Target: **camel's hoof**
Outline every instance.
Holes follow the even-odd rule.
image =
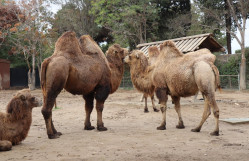
[[[86,126],[85,125],[84,130],[92,130],[96,128],[93,126]]]
[[[176,125],[176,128],[179,129],[184,129],[186,127],[182,124],[178,125]]]
[[[153,108],[154,112],[158,112],[161,111],[156,108]]]
[[[63,134],[60,132],[55,133],[59,136],[61,136]]]
[[[103,126],[99,126],[98,125],[97,130],[102,131],[107,131],[107,128]]]
[[[3,140],[5,141],[0,141],[0,151],[8,151],[12,149],[12,143],[9,141],[7,141]]]
[[[56,139],[60,137],[61,136],[57,133],[55,134],[48,134],[48,138],[51,139]],[[60,132],[60,134],[61,134],[61,133]]]
[[[144,109],[144,113],[148,113],[149,112],[148,109]]]
[[[219,136],[219,131],[215,131],[209,134],[212,136]]]
[[[157,127],[157,130],[166,130],[166,126],[164,125],[160,125],[162,126]]]
[[[193,129],[190,131],[195,132],[200,132],[200,129]]]

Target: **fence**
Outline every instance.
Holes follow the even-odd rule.
[[[220,80],[221,88],[226,89],[237,89],[238,91],[239,87],[239,75],[220,75]],[[127,77],[123,77],[123,78],[120,85],[121,88],[133,88],[133,85],[130,77],[128,75]],[[249,80],[248,82],[248,87],[249,85]]]
[[[239,75],[220,75],[220,80],[221,88],[226,89],[239,89]]]

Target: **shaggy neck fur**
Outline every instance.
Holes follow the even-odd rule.
[[[106,56],[110,66],[111,70],[111,85],[112,89],[111,90],[111,94],[115,92],[118,88],[122,80],[123,75],[124,71],[124,66],[123,61],[120,57],[116,56],[115,56],[112,54],[107,54],[107,56]]]
[[[6,114],[2,113],[0,113],[0,140],[7,140],[11,142],[14,145],[18,144],[26,138],[30,128],[32,121],[32,110],[27,107],[25,111],[20,111],[20,109],[18,108],[12,108],[12,106],[26,106],[26,104],[21,104],[21,101],[19,101],[14,98],[14,99],[10,100],[12,101],[8,104],[7,108],[7,112]]]
[[[138,91],[146,93],[151,95],[152,94],[154,93],[154,87],[151,80],[152,72],[152,68],[148,65],[148,61],[145,56],[145,59],[140,57],[142,59],[135,64],[131,64],[130,67],[131,78],[134,85]]]

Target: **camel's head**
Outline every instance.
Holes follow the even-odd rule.
[[[115,44],[111,46],[110,46],[106,52],[106,56],[109,57],[114,57],[120,59],[118,60],[122,60],[129,54],[128,49],[124,48],[121,48],[119,44]]]
[[[145,68],[147,65],[148,67],[148,60],[143,52],[139,50],[133,50],[130,55],[127,55],[124,60],[127,63],[131,66],[136,65],[134,66],[139,66]]]
[[[24,89],[17,92],[9,103],[7,107],[7,113],[11,114],[15,116],[16,119],[21,118],[31,111],[34,107],[37,107],[42,105],[42,101],[38,99],[32,95],[31,94],[29,89]]]

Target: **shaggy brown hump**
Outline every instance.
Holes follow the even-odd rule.
[[[58,54],[60,51],[64,53],[77,54],[81,53],[80,52],[79,44],[77,39],[76,36],[75,32],[69,31],[65,32],[61,37],[59,37],[57,41],[56,41],[54,54]]]
[[[177,47],[176,47],[174,42],[170,40],[165,41],[163,44],[160,45],[160,51],[161,51],[165,48],[167,47],[168,48],[172,51],[173,51],[175,55],[177,55],[182,56],[183,54],[183,53],[179,51]],[[172,55],[172,52],[171,53]]]

